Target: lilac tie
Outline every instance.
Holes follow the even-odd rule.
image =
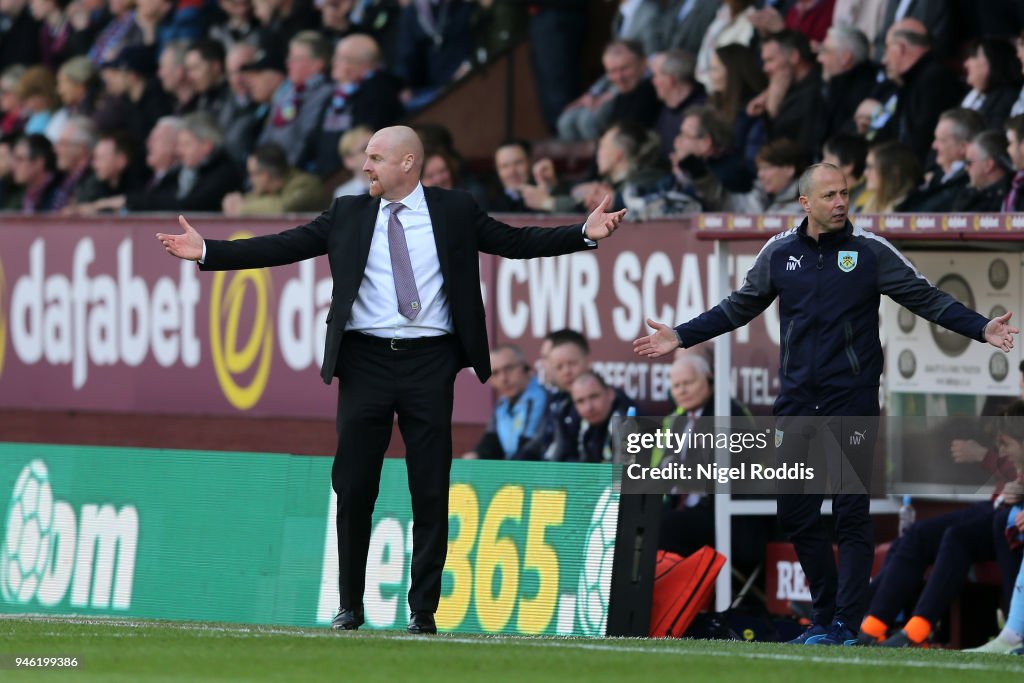
[[[415,319],[420,309],[420,303],[404,230],[397,213],[406,207],[400,203],[395,202],[386,205],[390,212],[388,223],[388,236],[393,275],[398,303],[399,312],[405,317],[411,320]]]

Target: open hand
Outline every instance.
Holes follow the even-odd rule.
[[[674,329],[665,324],[646,319],[646,324],[656,331],[648,336],[635,339],[632,345],[636,354],[654,359],[669,354],[679,348],[679,341]]]
[[[1012,316],[1012,312],[1008,312],[1000,316],[991,319],[985,328],[984,335],[986,341],[992,345],[1008,353],[1014,347],[1013,338],[1013,334],[1019,334],[1020,330],[1009,325],[1008,322]]]
[[[585,234],[588,239],[598,241],[611,235],[618,227],[626,212],[624,209],[611,213],[606,212],[612,200],[612,195],[608,194],[589,216],[585,225]]]
[[[176,257],[187,260],[197,261],[202,257],[203,238],[187,221],[184,216],[179,215],[178,219],[179,223],[184,230],[184,234],[176,235],[157,233],[156,237],[163,245],[166,251]]]

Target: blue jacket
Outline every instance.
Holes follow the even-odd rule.
[[[776,415],[815,414],[878,414],[877,392],[884,363],[878,331],[880,294],[886,295],[919,316],[969,338],[984,342],[984,329],[988,320],[932,285],[887,240],[850,224],[835,232],[823,233],[818,242],[807,235],[807,219],[799,226],[772,237],[762,249],[747,274],[742,286],[713,308],[676,328],[683,346],[687,348],[747,324],[779,297],[781,337],[779,381],[781,391],[773,409]],[[869,397],[875,413],[865,412],[865,397]],[[855,403],[857,412],[848,412]]]
[[[523,447],[538,433],[547,408],[548,394],[544,387],[533,377],[523,392],[511,402],[508,398],[500,399],[495,408],[484,435],[476,449],[478,456],[484,459],[520,459]]]

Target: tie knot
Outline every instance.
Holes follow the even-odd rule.
[[[397,202],[392,202],[385,207],[388,208],[391,214],[391,215],[395,215],[401,210],[406,208],[403,203]]]

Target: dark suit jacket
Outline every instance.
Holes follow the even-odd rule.
[[[472,366],[480,381],[485,382],[491,376],[484,308],[480,292],[478,251],[512,258],[528,258],[566,254],[587,249],[582,233],[582,224],[557,228],[528,227],[516,228],[499,222],[486,215],[466,193],[435,188],[424,188],[455,336],[458,341],[461,367]],[[281,265],[327,254],[333,279],[332,303],[328,315],[324,362],[320,373],[325,383],[331,383],[345,329],[363,277],[381,199],[365,195],[338,197],[325,212],[311,222],[278,234],[233,241],[206,240],[206,257],[201,270],[231,270]]]

